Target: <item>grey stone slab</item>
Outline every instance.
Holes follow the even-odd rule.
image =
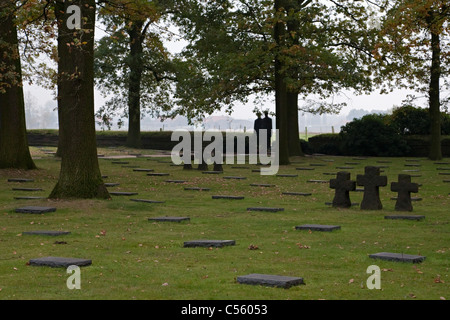
[[[281,276],[277,275],[257,274],[251,274],[237,277],[237,282],[241,284],[256,285],[284,288],[286,289],[291,287],[305,284],[303,278],[297,277]]]
[[[39,188],[12,188],[13,191],[19,191],[30,192],[34,192],[43,191],[43,189]]]
[[[210,191],[210,188],[193,187],[185,187],[184,190],[199,191]]]
[[[133,169],[140,168],[140,166],[132,165],[123,165],[122,168],[132,168]]]
[[[53,236],[58,236],[67,235],[71,233],[72,232],[64,231],[60,231],[42,230],[36,230],[34,231],[30,231],[22,232],[22,235],[34,235]]]
[[[296,192],[282,192],[283,195],[301,196],[311,196],[312,194],[312,193]]]
[[[12,178],[8,179],[8,182],[16,182],[23,183],[34,182],[34,179],[18,178]]]
[[[419,164],[414,164],[408,163],[410,164],[406,164],[403,166],[410,167],[421,167],[421,165]]]
[[[154,172],[154,169],[138,168],[133,169],[134,172]]]
[[[361,163],[357,162],[345,162],[345,165],[358,165]]]
[[[246,197],[242,196],[237,196],[221,195],[214,195],[213,194],[212,199],[223,199],[238,200],[242,200]]]
[[[110,192],[110,195],[119,196],[127,196],[138,195],[138,193],[134,192]]]
[[[354,167],[350,166],[338,166],[335,168],[340,169],[354,169]]]
[[[392,163],[392,161],[386,160],[379,160],[375,162],[379,163]]]
[[[382,253],[378,253],[369,255],[370,258],[377,259],[392,261],[398,262],[402,262],[419,263],[424,261],[426,257],[424,256],[416,255],[412,255],[400,253],[399,253],[380,252]]]
[[[28,207],[24,207],[15,209],[15,212],[17,213],[21,213],[40,214],[54,212],[56,211],[56,208],[50,207],[44,207],[30,206],[26,206]]]
[[[450,165],[450,162],[436,162],[433,164],[440,165]]]
[[[284,177],[295,178],[299,176],[296,174],[278,174],[275,176],[280,177]]]
[[[277,185],[271,184],[257,184],[254,183],[250,184],[250,186],[259,187],[274,187]]]
[[[235,169],[250,169],[250,167],[246,166],[233,166],[230,168]]]
[[[444,170],[445,171],[446,170],[450,170],[450,167],[440,167],[435,169],[440,170]]]
[[[284,211],[284,208],[265,207],[264,207],[249,207],[248,206],[247,211],[255,211],[272,212],[277,212]]]
[[[103,184],[107,187],[113,187],[118,186],[121,184],[119,183],[105,183]]]
[[[419,197],[411,197],[411,199],[410,197],[411,201],[422,201],[423,199]],[[392,197],[389,199],[394,200],[398,200],[398,197]]]
[[[420,170],[418,169],[406,169],[401,171],[405,172],[420,172]]]
[[[158,173],[152,172],[154,173],[148,173],[147,176],[168,176],[171,174],[167,173]]]
[[[444,183],[450,183],[450,180],[443,180]]]
[[[207,248],[211,247],[215,247],[234,246],[236,241],[232,240],[191,240],[193,241],[188,241],[184,242],[184,247],[207,247]]]
[[[450,175],[450,173],[446,172],[441,172],[437,174],[441,175]]]
[[[321,174],[325,175],[329,175],[336,176],[337,174],[337,172],[325,172]]]
[[[223,171],[202,171],[202,174],[223,174]]]
[[[386,219],[397,220],[395,219],[406,220],[414,220],[419,221],[425,219],[425,216],[423,215],[390,215],[383,217]]]
[[[315,170],[315,168],[307,167],[296,167],[296,170],[305,171],[310,171]]]
[[[15,200],[41,200],[46,198],[43,197],[38,197],[24,196],[20,196],[18,197],[14,197]]]
[[[110,163],[114,164],[118,164],[125,165],[130,163],[126,161],[113,161]]]
[[[340,226],[334,225],[328,225],[310,224],[304,224],[306,225],[296,226],[295,229],[300,230],[304,230],[321,231],[330,232],[336,230],[340,230],[341,228]]]
[[[190,221],[190,218],[188,217],[180,217],[167,216],[163,217],[156,217],[147,219],[150,221],[161,222],[177,222],[179,223],[183,221]]]
[[[165,201],[150,200],[146,199],[131,199],[129,200],[134,202],[149,203],[165,203]]]
[[[317,167],[326,166],[326,164],[315,163],[311,163],[310,166]]]
[[[319,180],[311,179],[306,181],[309,183],[329,183],[329,181],[327,180]]]
[[[179,184],[186,183],[186,181],[182,180],[165,180],[166,183],[172,183]]]
[[[34,259],[29,260],[29,265],[34,266],[60,267],[67,268],[73,265],[81,267],[84,266],[88,266],[92,264],[92,260],[87,259],[71,258],[59,257],[55,257],[49,256],[51,257],[46,257]]]
[[[222,178],[226,179],[237,180],[243,180],[247,179],[247,177],[233,176],[225,176]]]

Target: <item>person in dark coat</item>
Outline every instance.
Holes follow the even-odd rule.
[[[263,120],[261,117],[261,113],[259,112],[257,112],[257,118],[254,122],[254,130],[256,134],[257,138],[257,149],[259,152],[260,140],[259,135],[262,128],[262,124]]]
[[[269,117],[269,113],[268,111],[264,111],[265,116],[262,120],[262,129],[266,129],[267,131],[267,150],[269,151],[271,150],[271,146],[272,128],[272,118]]]

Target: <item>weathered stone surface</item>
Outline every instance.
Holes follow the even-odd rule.
[[[280,177],[285,177],[294,178],[299,176],[296,174],[278,174],[275,176]]]
[[[236,196],[220,195],[214,195],[213,194],[212,199],[222,199],[239,200],[243,200],[244,198],[244,196]]]
[[[275,212],[284,211],[284,208],[280,208],[266,207],[251,207],[247,208],[247,211],[256,211],[271,212]]]
[[[184,242],[184,247],[217,247],[232,246],[236,245],[234,240],[191,240],[193,241],[188,241]]]
[[[304,230],[321,231],[330,232],[332,231],[341,229],[341,227],[336,225],[328,225],[310,224],[304,224],[306,225],[296,226],[295,229],[300,230]]]
[[[326,166],[326,164],[315,163],[311,163],[310,166],[318,167],[321,166]]]
[[[390,219],[394,220],[398,219],[403,220],[414,220],[419,221],[425,219],[425,216],[423,215],[389,215],[384,217],[386,219]]]
[[[288,288],[299,285],[305,284],[303,278],[297,277],[281,276],[277,275],[255,274],[248,274],[250,275],[241,276],[237,277],[237,282],[242,284],[255,285],[259,285],[273,287]]]
[[[163,217],[156,217],[147,219],[150,221],[161,222],[177,222],[179,223],[183,221],[190,221],[190,218],[188,217],[178,217],[167,216]]]
[[[315,168],[305,167],[297,167],[296,170],[306,171],[310,171],[315,170]]]
[[[119,183],[105,183],[103,184],[107,187],[113,187],[118,186],[121,184]]]
[[[138,193],[134,192],[110,192],[110,195],[119,196],[127,196],[138,195]]]
[[[184,190],[202,191],[210,191],[210,188],[193,187],[185,187]]]
[[[380,198],[379,191],[379,187],[387,185],[387,176],[380,176],[380,168],[373,166],[366,166],[364,175],[357,175],[357,186],[364,186],[363,193],[364,191],[363,199],[361,203],[361,210],[381,210],[383,207]]]
[[[71,258],[57,257],[53,257],[49,256],[51,257],[46,257],[34,259],[29,260],[29,265],[34,266],[60,267],[67,268],[73,265],[81,267],[84,266],[88,266],[92,264],[92,260],[85,259]]]
[[[154,173],[148,173],[147,176],[168,176],[171,174],[167,173],[156,173],[152,172]]]
[[[8,179],[8,182],[17,182],[21,183],[34,182],[34,179],[18,178],[12,178]]]
[[[24,207],[15,209],[15,212],[17,213],[21,213],[40,214],[54,212],[56,211],[56,208],[50,207],[44,207],[30,206],[26,206],[28,207]]]
[[[335,196],[332,203],[333,207],[343,208],[347,208],[351,207],[350,195],[349,191],[354,191],[356,188],[356,182],[351,180],[350,179],[351,174],[347,172],[338,172],[336,179],[330,179],[330,188],[335,190]]]
[[[167,180],[164,182],[168,183],[172,183],[179,184],[186,183],[186,181],[182,180]]]
[[[37,230],[35,231],[30,231],[22,232],[22,235],[35,235],[52,236],[56,236],[67,235],[71,233],[72,232],[64,231],[60,231],[42,230]]]
[[[261,187],[274,187],[277,185],[271,184],[258,184],[252,183],[254,184],[250,184],[250,186]]]
[[[403,262],[418,263],[422,262],[427,258],[424,256],[416,255],[412,255],[400,253],[399,253],[380,252],[382,253],[378,253],[369,255],[370,258],[377,259],[392,261],[399,262]]]
[[[411,192],[416,193],[418,192],[418,183],[411,183],[411,175],[399,174],[398,177],[398,182],[391,182],[391,191],[399,193],[398,195],[395,207],[395,211],[412,211],[413,209],[411,201]]]
[[[247,179],[247,177],[233,176],[226,176],[222,177],[225,179],[229,179],[234,180],[232,179],[237,180],[243,180]]]
[[[283,195],[301,196],[311,196],[312,194],[312,193],[296,192],[282,192]]]
[[[165,201],[147,200],[149,199],[131,199],[129,200],[135,202],[150,203],[165,203]]]

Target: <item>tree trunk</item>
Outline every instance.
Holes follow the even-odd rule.
[[[86,199],[97,198],[105,199],[110,197],[102,179],[98,161],[97,152],[94,110],[94,86],[93,67],[95,12],[95,0],[75,0],[70,3],[64,2],[63,11],[58,13],[59,30],[58,39],[58,96],[60,137],[62,148],[61,152],[62,160],[59,181],[50,195],[51,199],[72,198]],[[81,10],[81,16],[82,30],[77,30],[68,29],[67,22],[69,15],[66,8],[70,5],[77,5]]]
[[[288,119],[287,96],[286,76],[281,57],[282,53],[281,52],[285,42],[284,38],[286,35],[284,24],[278,17],[274,27],[274,38],[277,45],[275,57],[275,90],[276,112],[276,129],[278,129],[277,141],[279,148],[279,152],[278,156],[280,165],[289,165],[288,136]],[[280,10],[283,8],[281,0],[275,0],[274,3],[275,14],[278,15]]]
[[[299,130],[298,115],[298,93],[291,93],[287,92],[288,116],[288,136],[289,142],[288,140],[289,156],[303,156],[304,154],[301,147]]]
[[[143,70],[143,63],[142,59],[143,49],[143,36],[142,34],[143,22],[139,21],[135,21],[128,32],[130,39],[130,45],[129,66],[130,70],[128,102],[128,115],[129,117],[127,143],[127,147],[140,148],[141,146],[141,112],[140,108],[141,92],[141,85]]]
[[[432,53],[431,78],[429,92],[429,111],[431,123],[430,150],[429,158],[432,160],[442,160],[441,139],[441,123],[440,100],[440,89],[441,67],[441,59],[440,36],[432,31],[432,39],[431,43]]]
[[[9,168],[31,170],[29,169],[37,169],[31,157],[29,149],[26,128],[24,100],[22,81],[21,63],[19,53],[17,31],[14,21],[14,3],[9,0],[0,0],[0,57],[1,55],[0,73],[6,86],[0,88],[0,169]],[[8,76],[9,72],[13,76]]]

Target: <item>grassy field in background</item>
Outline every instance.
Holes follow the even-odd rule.
[[[139,192],[139,196],[115,197],[108,201],[90,200],[54,201],[44,200],[14,200],[14,196],[27,195],[47,197],[55,185],[59,172],[60,162],[36,148],[32,148],[39,170],[27,172],[0,169],[0,299],[158,299],[171,300],[192,299],[261,300],[348,299],[366,300],[387,299],[450,299],[450,215],[450,184],[442,181],[450,176],[438,175],[440,165],[425,159],[419,159],[420,168],[405,167],[406,159],[369,158],[365,160],[330,156],[295,158],[290,166],[280,166],[280,174],[299,174],[296,178],[265,176],[252,172],[256,165],[224,165],[224,174],[208,175],[196,170],[186,171],[169,163],[170,157],[162,157],[126,159],[129,165],[170,173],[169,177],[152,177],[106,159],[99,159],[105,182],[121,183],[109,191]],[[364,165],[389,165],[382,174],[388,176],[388,186],[379,189],[384,207],[382,211],[363,211],[358,207],[337,210],[324,204],[335,196],[328,184],[307,183],[308,179],[331,179],[325,172],[336,172],[347,162],[359,162],[350,170],[353,179],[364,172]],[[395,201],[389,199],[397,195],[390,191],[390,183],[397,180],[397,175],[407,169],[420,169],[413,181],[422,184],[417,195],[424,200],[413,203],[414,214],[427,216],[424,221],[386,220],[384,215],[399,214],[394,209]],[[28,260],[46,256],[56,256],[92,259],[93,265],[81,268],[81,290],[68,290],[66,284],[68,276],[65,269],[28,266]],[[306,285],[284,289],[243,285],[236,282],[236,277],[251,273],[260,273],[303,277]],[[420,264],[400,263],[370,259],[368,255],[378,252],[391,252],[425,255],[427,260]],[[183,242],[198,239],[236,240],[236,246],[220,248],[183,248]],[[14,213],[14,209],[26,205],[55,206],[58,212],[39,215]],[[381,267],[381,290],[369,290],[365,284],[369,276],[366,271],[371,264]],[[303,224],[341,225],[341,230],[330,232],[299,231],[294,227]],[[57,230],[70,231],[71,235],[54,237],[22,235],[27,230]],[[191,222],[173,223],[151,223],[147,218],[159,216],[189,216]],[[114,155],[133,153],[156,154],[155,150],[99,149],[99,154]],[[248,212],[246,207],[284,207],[284,212]],[[213,200],[211,195],[229,195],[244,196],[245,200]],[[12,191],[13,187],[40,187],[45,191],[31,193]],[[34,183],[8,183],[7,178],[34,178]],[[161,200],[163,204],[134,203],[129,198]],[[325,164],[312,171],[298,171],[295,167],[306,167],[313,163]],[[281,195],[282,192],[312,192],[310,197]],[[351,192],[351,202],[360,202],[363,194],[359,192]],[[183,187],[206,187],[211,191],[186,191]],[[251,183],[276,184],[272,188],[252,187]],[[247,180],[226,180],[223,176],[245,176]],[[183,184],[166,183],[168,179],[188,181]],[[390,160],[390,164],[379,164],[376,160]],[[231,166],[247,166],[251,169],[235,169]]]

